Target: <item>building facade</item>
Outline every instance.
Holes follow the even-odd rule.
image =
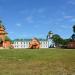
[[[13,42],[13,47],[16,48],[30,48],[30,41],[31,43],[32,39],[15,39]],[[46,39],[38,39],[40,43],[40,47],[38,48],[49,48],[49,44],[50,42]],[[53,43],[52,44],[53,46]]]
[[[39,39],[35,38],[29,39],[15,39],[13,43],[13,47],[16,48],[50,48],[55,47],[55,44],[52,39],[53,33],[51,32],[49,32],[46,39]]]

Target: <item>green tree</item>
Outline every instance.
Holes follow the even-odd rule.
[[[58,34],[54,34],[52,37],[53,41],[54,41],[56,46],[59,46],[61,44],[62,46],[62,42],[63,40]]]
[[[62,45],[66,45],[72,40],[70,39],[63,39],[62,44]]]
[[[55,34],[55,36],[54,34],[52,38],[55,43],[56,46],[61,46],[59,45],[63,46],[66,46],[68,43],[69,41],[70,43],[71,39],[65,39],[61,38],[58,34]]]
[[[75,25],[73,25],[73,31],[75,34]]]
[[[5,36],[5,41],[11,41],[11,39],[7,36]]]

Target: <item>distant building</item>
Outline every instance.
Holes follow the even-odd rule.
[[[30,43],[31,39],[15,39],[13,42],[13,47],[16,48],[29,48],[29,41]]]
[[[32,48],[30,47],[37,48],[35,47],[40,48],[48,48],[48,40],[44,39],[38,39],[38,43],[37,40],[35,38],[33,39],[15,39],[13,43],[14,48]]]
[[[52,38],[53,36],[53,34],[50,30],[47,35],[48,47],[48,48],[55,47],[55,44]]]
[[[14,49],[15,48],[50,48],[55,47],[55,44],[52,39],[53,33],[49,32],[46,39],[39,39],[35,38],[31,39],[15,39],[13,42]]]

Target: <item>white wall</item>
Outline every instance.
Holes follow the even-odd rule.
[[[31,41],[15,41],[13,45],[15,49],[16,48],[29,48],[29,42]],[[48,41],[47,41],[43,40],[45,41],[40,41],[41,45],[40,44],[40,48],[48,48]]]
[[[41,48],[48,48],[48,41],[40,41],[41,45]]]
[[[23,42],[19,41],[15,41],[13,45],[15,49],[16,48],[28,48],[29,46],[29,41],[21,41]]]

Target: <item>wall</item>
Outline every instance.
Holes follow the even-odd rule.
[[[14,45],[13,43],[14,48],[29,48],[29,42],[31,41],[14,41]],[[48,41],[40,41],[41,45],[40,48],[48,48]]]
[[[11,42],[10,41],[7,41],[3,42],[3,47],[6,48],[10,47],[11,46]]]

